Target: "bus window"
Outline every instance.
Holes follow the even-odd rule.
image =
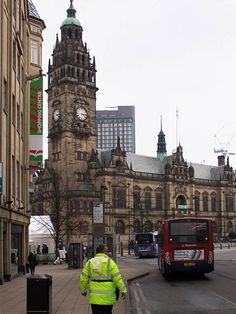
[[[208,225],[207,221],[188,221],[184,222],[178,221],[172,221],[170,224],[170,230],[169,235],[172,243],[187,243],[204,242],[208,241]]]

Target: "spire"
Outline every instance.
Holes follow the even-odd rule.
[[[70,0],[70,6],[68,10],[67,8],[67,16],[68,18],[72,17],[75,18],[76,16],[76,11],[73,6],[73,0]]]
[[[162,117],[161,115],[160,120],[161,129],[158,135],[157,152],[157,158],[161,160],[162,161],[166,156],[166,148],[165,135],[162,129]]]
[[[56,47],[59,43],[58,32],[56,35]]]

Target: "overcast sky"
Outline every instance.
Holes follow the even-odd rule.
[[[162,116],[163,130],[166,136],[167,153],[171,154],[178,142],[182,145],[185,161],[217,165],[217,158],[218,154],[214,153],[214,148],[227,150],[231,153],[236,153],[236,0],[74,0],[74,6],[77,11],[76,15],[83,28],[83,39],[87,44],[91,57],[96,56],[97,76],[97,109],[104,109],[108,106],[129,105],[134,105],[136,113],[136,153],[149,156],[156,156],[158,134],[160,130],[160,116]],[[66,17],[66,11],[70,4],[70,0],[33,0],[37,10],[47,27],[43,33],[44,40],[43,53],[43,70],[47,72],[48,59],[52,54],[57,32],[60,38],[60,27],[62,22]],[[230,155],[230,164],[236,169],[236,155]],[[46,130],[45,128],[45,147],[47,147]],[[178,108],[178,118],[176,118],[176,108]],[[47,82],[45,78],[45,90]]]

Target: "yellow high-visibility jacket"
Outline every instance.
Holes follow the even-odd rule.
[[[87,287],[89,290],[89,301],[91,304],[106,305],[111,305],[116,303],[116,295],[115,290],[116,286],[121,292],[127,293],[127,290],[121,276],[118,267],[114,261],[105,254],[101,253],[97,253],[95,257],[87,261],[83,270],[80,276],[80,292],[83,293],[87,291]]]

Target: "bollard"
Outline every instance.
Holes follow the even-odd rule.
[[[120,244],[121,256],[123,256],[123,243],[121,242]]]
[[[230,249],[230,242],[228,242],[228,249]]]
[[[222,243],[220,243],[220,249],[222,249]]]

